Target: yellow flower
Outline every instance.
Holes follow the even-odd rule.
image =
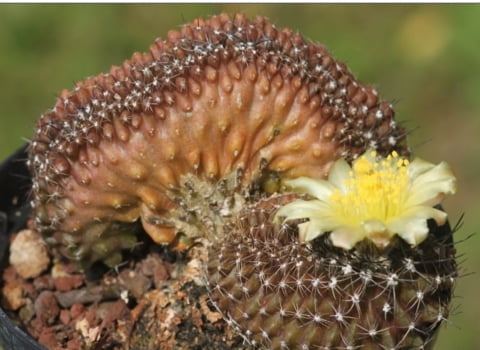
[[[446,194],[453,194],[456,190],[456,180],[446,162],[435,165],[416,158],[411,163],[394,152],[385,158],[377,157],[376,152],[370,150],[353,162],[351,168],[345,160],[340,159],[333,165],[327,180],[319,180],[303,177],[285,182],[295,191],[307,193],[317,199],[311,200],[296,200],[280,208],[276,215],[276,219],[283,217],[284,221],[307,218],[306,222],[299,224],[300,241],[309,241],[327,232],[331,232],[330,238],[334,246],[349,250],[358,242],[368,238],[381,248],[389,244],[393,236],[398,235],[412,246],[416,246],[426,239],[429,231],[427,224],[427,219],[434,219],[438,225],[444,224],[447,217],[446,213],[433,207],[441,202]]]

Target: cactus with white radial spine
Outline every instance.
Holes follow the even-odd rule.
[[[390,103],[379,100],[377,90],[359,83],[342,63],[333,59],[324,46],[308,42],[288,29],[279,29],[261,17],[251,20],[242,15],[230,16],[223,14],[206,20],[198,19],[177,31],[169,32],[167,40],[158,39],[145,54],[136,53],[121,65],[112,67],[109,73],[95,76],[78,83],[73,91],[63,90],[53,109],[42,115],[38,122],[37,134],[30,144],[29,164],[33,174],[33,205],[37,228],[65,255],[86,265],[99,259],[113,265],[121,259],[120,250],[133,244],[137,226],[125,225],[139,219],[147,233],[159,244],[173,241],[185,217],[192,217],[193,206],[182,211],[182,193],[188,192],[185,178],[194,174],[196,185],[210,191],[222,183],[229,182],[224,196],[237,199],[262,188],[277,189],[279,180],[301,176],[323,178],[332,164],[340,155],[352,160],[371,146],[384,156],[394,150],[402,154],[409,153],[404,144],[405,131],[393,119],[394,112]],[[185,233],[190,236],[203,235],[191,224]],[[231,201],[214,206],[236,206]]]
[[[326,213],[342,200],[349,201],[344,192],[330,192],[319,208],[312,208],[304,196],[291,202],[292,194],[267,199],[273,192],[312,189],[312,181],[327,178],[340,157],[350,163],[370,149],[385,157],[393,151],[408,157],[409,151],[404,143],[405,131],[396,124],[391,103],[379,101],[377,90],[359,83],[341,62],[335,61],[322,45],[310,43],[287,29],[280,30],[261,17],[250,21],[242,15],[231,17],[223,14],[206,20],[199,19],[168,35],[168,40],[157,40],[147,54],[138,54],[108,72],[76,84],[75,90],[62,92],[54,108],[39,119],[36,136],[30,146],[29,165],[33,174],[33,206],[37,228],[60,253],[87,266],[99,259],[111,266],[121,261],[121,250],[133,246],[140,223],[156,243],[174,243],[178,237],[208,237],[210,261],[205,269],[212,300],[228,321],[251,344],[270,349],[420,349],[430,346],[439,326],[447,316],[456,270],[451,234],[443,214],[431,206],[440,203],[418,203],[401,221],[375,217],[341,226],[348,212],[332,220]],[[298,205],[310,208],[300,215]],[[332,186],[319,184],[322,193]],[[440,196],[453,190],[436,192]]]
[[[450,226],[446,223],[439,227],[432,219],[428,224],[429,234],[427,239],[414,248],[397,236],[386,249],[380,249],[368,239],[359,243],[351,251],[333,246],[327,234],[307,243],[299,241],[298,224],[274,224],[273,217],[281,205],[273,203],[266,206],[247,208],[242,212],[235,228],[227,239],[211,245],[207,274],[212,301],[225,316],[228,323],[244,336],[248,343],[263,349],[432,349],[440,325],[449,316],[449,305],[457,272]]]

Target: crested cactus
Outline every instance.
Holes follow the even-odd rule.
[[[321,207],[338,197],[337,207],[358,205],[346,198],[342,175],[338,192],[327,191],[326,180],[350,164],[366,173],[373,173],[376,156],[404,157],[398,167],[406,167],[409,150],[405,143],[405,130],[395,122],[392,104],[379,100],[378,91],[357,81],[342,62],[336,61],[322,45],[309,42],[288,29],[278,29],[262,17],[251,20],[242,15],[229,16],[224,14],[206,20],[198,19],[177,31],[169,32],[167,40],[157,40],[146,54],[136,54],[120,66],[76,84],[74,91],[63,91],[52,109],[39,118],[36,136],[30,144],[29,165],[33,175],[32,200],[36,227],[59,253],[86,266],[98,260],[112,266],[122,260],[121,250],[132,246],[141,227],[157,243],[178,243],[180,236],[191,242],[199,237],[207,238],[209,257],[204,276],[214,305],[249,344],[269,349],[392,349],[426,348],[431,345],[439,325],[448,315],[448,306],[456,273],[455,254],[445,213],[432,207],[440,202],[440,195],[454,192],[454,187],[434,187],[435,196],[410,206],[410,216],[418,219],[414,226],[409,220],[391,222],[391,217],[361,217],[341,226],[349,210],[332,221],[327,211],[312,207],[312,195],[329,192]],[[362,201],[360,206],[367,207],[376,201]],[[453,175],[440,172],[453,184]],[[323,188],[312,192],[313,183]],[[373,166],[366,170],[362,160]],[[375,159],[365,160],[372,151]]]
[[[225,14],[205,20],[199,19],[177,31],[169,32],[167,40],[157,40],[148,53],[135,55],[121,66],[76,84],[74,91],[62,91],[53,109],[39,118],[36,138],[31,142],[29,163],[33,174],[33,204],[38,228],[69,257],[83,261],[108,260],[118,253],[120,247],[131,245],[134,227],[118,235],[118,223],[130,223],[140,218],[145,230],[158,243],[174,240],[177,224],[188,214],[181,210],[182,197],[177,194],[188,190],[185,178],[192,174],[207,187],[229,181],[226,197],[233,198],[230,192],[241,193],[278,179],[306,176],[322,178],[340,155],[351,159],[371,146],[383,154],[396,150],[403,154],[408,151],[403,144],[404,130],[395,124],[391,103],[379,101],[377,90],[361,84],[350,74],[343,63],[334,60],[323,46],[306,42],[301,36],[287,29],[281,30],[260,17],[252,21],[239,14],[232,19]]]

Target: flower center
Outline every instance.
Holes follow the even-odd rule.
[[[378,161],[376,159],[376,152],[372,151],[370,154],[362,156],[353,163],[352,170],[349,174],[349,178],[345,180],[343,189],[338,189],[333,192],[329,198],[334,206],[336,212],[345,223],[353,225],[359,225],[366,221],[375,220],[386,222],[391,218],[396,216],[404,210],[405,199],[408,192],[409,178],[407,172],[408,160],[400,157],[396,152],[392,152],[389,156]]]

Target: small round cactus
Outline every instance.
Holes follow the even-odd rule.
[[[375,200],[355,202],[347,195],[350,183],[340,170],[353,164],[352,172],[369,176],[376,173],[376,157],[405,157],[395,166],[400,169],[408,165],[409,148],[405,145],[405,130],[396,123],[391,103],[380,100],[376,90],[357,81],[342,62],[336,61],[322,45],[309,42],[289,29],[278,29],[262,17],[251,20],[240,14],[231,17],[223,14],[196,20],[156,41],[147,53],[137,53],[120,66],[76,84],[72,91],[62,91],[54,107],[39,118],[36,135],[30,145],[29,166],[33,174],[32,201],[36,227],[55,250],[87,267],[98,260],[112,266],[122,261],[122,250],[133,246],[142,228],[157,243],[171,244],[207,238],[209,258],[204,275],[214,305],[249,344],[268,349],[421,349],[430,346],[440,324],[446,318],[456,272],[455,253],[445,213],[432,207],[440,203],[441,195],[454,192],[453,187],[434,187],[432,201],[405,205],[411,210],[404,220],[394,221],[398,213],[378,216],[379,209],[370,210]],[[378,195],[369,187],[378,187],[370,178],[357,194]],[[367,217],[341,221],[362,206]],[[341,216],[334,216],[326,209],[349,207]],[[420,177],[427,170],[423,162],[415,168]],[[398,177],[410,187],[409,178],[402,177],[407,170],[399,170]],[[396,181],[378,175],[380,183]],[[446,171],[441,173],[452,183],[454,178]]]
[[[230,236],[210,246],[210,259],[207,272],[211,298],[230,324],[244,336],[248,343],[268,349],[422,349],[431,348],[440,325],[448,315],[453,286],[457,273],[451,230],[445,219],[446,213],[432,207],[440,200],[439,195],[455,192],[455,179],[444,162],[436,166],[416,159],[407,167],[408,162],[395,155],[378,162],[363,156],[356,160],[352,170],[341,159],[335,164],[328,182],[324,180],[299,179],[288,182],[312,195],[316,200],[292,199],[292,194],[275,196],[242,211]],[[286,217],[284,224],[278,223],[277,217]],[[350,188],[335,188],[332,184],[343,185]],[[335,206],[345,200],[349,206]],[[404,188],[398,177],[405,177]],[[408,189],[416,190],[409,197]],[[399,231],[390,231],[389,225]],[[413,214],[410,205],[416,206]],[[335,203],[329,207],[328,200]],[[364,196],[368,189],[370,196]]]

